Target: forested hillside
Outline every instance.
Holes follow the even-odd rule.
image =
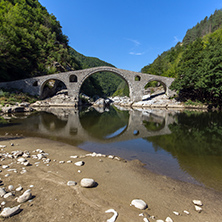
[[[79,53],[69,46],[68,37],[63,34],[61,25],[54,15],[48,13],[46,8],[41,5],[37,0],[1,0],[0,3],[0,81],[11,81],[31,77],[69,71],[101,66],[114,66],[97,58],[85,56]],[[83,92],[88,94],[109,95],[115,92],[117,87],[124,81],[118,76],[107,73],[100,73],[92,76],[87,80],[82,89]],[[96,88],[96,92],[92,91]]]
[[[176,46],[167,51],[164,52],[155,59],[153,63],[143,67],[141,71],[144,73],[148,73],[177,78],[173,85],[173,89],[180,91],[181,98],[184,100],[192,99],[193,100],[199,100],[202,102],[206,102],[221,103],[222,87],[222,10],[216,10],[214,14],[206,18],[191,29],[188,30],[182,42],[178,42]]]

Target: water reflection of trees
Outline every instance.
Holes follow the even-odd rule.
[[[84,112],[80,114],[80,122],[83,128],[93,137],[101,139],[106,138],[106,136],[114,133],[121,128],[127,125],[128,125],[129,116],[129,112],[127,111],[118,111],[111,107],[109,111],[110,112],[106,112],[100,113],[94,110],[93,110],[89,112]]]
[[[172,133],[173,134],[166,135],[159,137],[151,137],[146,139],[153,143],[153,146],[157,149],[161,148],[160,147],[169,152],[175,157],[176,157],[182,169],[187,172],[200,182],[201,182],[210,187],[214,187],[218,188],[222,190],[222,177],[221,179],[222,171],[222,117],[221,113],[205,113],[189,112],[179,113],[177,117],[178,123],[171,124],[169,127]],[[215,186],[215,180],[217,180],[217,184]]]

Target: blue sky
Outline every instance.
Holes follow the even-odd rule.
[[[38,0],[42,5],[59,20],[62,27],[63,33],[69,37],[69,45],[83,55],[88,56],[96,57],[112,64],[118,68],[135,71],[140,71],[146,65],[150,64],[158,55],[176,45],[177,42],[182,40],[186,33],[187,29],[191,28],[207,16],[209,17],[217,9],[222,9],[222,0],[188,0],[184,1],[180,0]]]

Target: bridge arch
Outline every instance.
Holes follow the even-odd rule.
[[[43,79],[45,80],[41,83],[40,87],[40,91],[39,94],[40,98],[43,98],[44,96],[44,88],[49,81],[55,81],[55,83],[58,82],[56,83],[61,83],[66,87],[64,88],[68,89],[67,85],[63,79],[50,77],[47,79]]]
[[[79,96],[81,88],[86,79],[93,75],[94,74],[100,72],[110,72],[119,76],[127,83],[129,90],[129,95],[131,95],[132,91],[132,85],[128,78],[124,74],[124,73],[119,70],[119,69],[111,67],[98,67],[98,68],[91,70],[83,76],[83,77],[79,83],[78,86],[77,92],[78,96]]]

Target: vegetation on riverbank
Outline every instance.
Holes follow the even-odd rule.
[[[179,96],[182,101],[192,100],[193,101],[198,100],[203,103],[214,104],[221,104],[222,102],[221,95],[222,97],[222,10],[216,10],[214,14],[209,17],[207,17],[191,29],[188,30],[182,42],[178,42],[176,46],[158,56],[153,63],[142,68],[141,72],[177,78],[173,84],[172,88],[180,92]]]

